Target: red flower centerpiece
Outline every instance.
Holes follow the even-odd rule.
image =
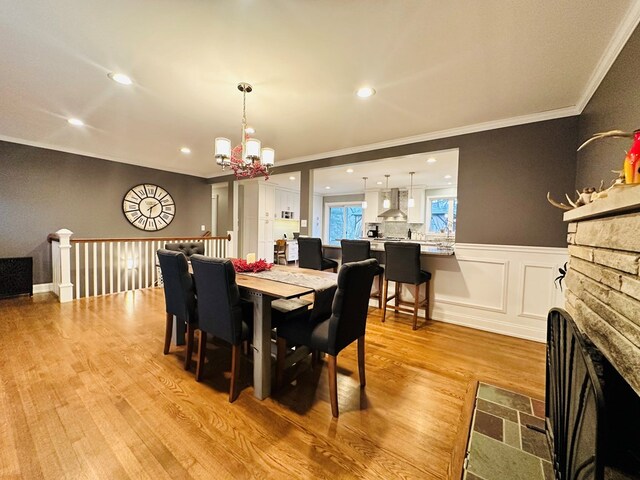
[[[251,272],[255,273],[271,269],[274,264],[266,262],[264,259],[259,259],[252,263],[248,263],[243,259],[232,259],[232,261],[235,271],[240,273],[245,272]]]

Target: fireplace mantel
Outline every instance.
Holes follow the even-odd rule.
[[[638,395],[640,395],[640,278],[639,273],[640,251],[640,185],[614,187],[607,197],[565,213],[564,220],[568,222],[568,238],[570,261],[567,275],[566,308],[572,315],[578,327],[592,341],[624,378]]]

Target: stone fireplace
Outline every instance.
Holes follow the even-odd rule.
[[[600,427],[605,433],[606,452],[597,452],[606,464],[624,470],[625,475],[617,478],[640,478],[640,259],[640,185],[616,187],[608,197],[565,213],[564,218],[568,223],[569,265],[566,281],[566,309],[572,316],[580,334],[598,350],[603,357],[598,366],[605,408],[605,419]]]

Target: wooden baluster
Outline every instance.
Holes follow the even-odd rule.
[[[93,245],[93,295],[96,296],[98,295],[98,281],[97,260],[97,246],[98,246],[97,242],[94,242]]]
[[[144,244],[144,254],[145,274],[144,278],[145,280],[145,288],[149,287],[149,241],[145,241]]]
[[[114,263],[113,256],[113,242],[109,242],[109,290],[110,294],[114,294],[113,281],[113,267]]]
[[[89,244],[85,242],[84,247],[84,296],[87,297],[90,295],[89,282],[90,277],[89,270]]]
[[[124,242],[124,290],[125,292],[129,290],[129,242]]]
[[[117,287],[117,293],[121,292],[121,266],[122,262],[121,251],[121,242],[117,242],[117,254],[116,263]]]
[[[80,271],[81,267],[80,260],[80,250],[82,244],[78,243],[74,244],[75,250],[75,273],[76,295],[76,299],[81,298],[80,281]]]
[[[137,243],[137,259],[138,281],[138,289],[144,288],[142,284],[143,265],[142,242],[140,241],[138,242]]]
[[[105,264],[105,255],[106,243],[102,241],[101,246],[101,294],[104,295],[106,294],[105,269],[106,265]]]
[[[151,286],[155,286],[156,278],[156,264],[155,259],[156,261],[156,256],[155,241],[151,241]]]

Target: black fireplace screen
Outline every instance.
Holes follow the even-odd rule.
[[[546,409],[547,433],[553,446],[554,466],[557,477],[563,480],[584,479],[593,479],[598,480],[604,478],[604,438],[605,415],[604,398],[601,386],[602,366],[602,357],[598,350],[578,332],[572,317],[562,309],[552,309],[548,317],[547,356]]]

